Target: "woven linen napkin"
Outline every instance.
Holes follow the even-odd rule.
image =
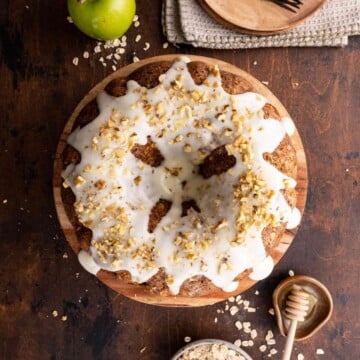
[[[221,49],[258,48],[262,47],[317,46],[343,46],[348,45],[348,36],[360,34],[360,0],[329,0],[312,16],[296,28],[280,34],[267,36],[246,35],[227,28],[213,20],[201,7],[196,0],[163,0],[162,22],[164,33],[170,42],[175,44],[186,43],[198,47]]]

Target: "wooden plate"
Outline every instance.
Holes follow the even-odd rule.
[[[296,13],[291,12],[268,0],[198,0],[200,4],[208,14],[216,20],[224,25],[237,30],[241,32],[258,35],[269,35],[284,31],[289,30],[298,25],[320,8],[324,4],[326,0],[304,0],[303,4]]]
[[[61,176],[62,166],[61,155],[67,143],[66,140],[71,132],[75,120],[82,109],[86,105],[95,98],[100,91],[112,80],[118,77],[126,77],[135,70],[140,67],[150,63],[162,61],[172,61],[181,55],[164,55],[143,60],[124,67],[113,73],[98,84],[83,98],[70,117],[65,126],[60,138],[56,153],[54,168],[53,187],[55,204],[60,224],[69,243],[77,254],[80,250],[75,231],[67,215],[62,202],[61,194],[62,180]],[[161,296],[157,294],[151,294],[141,286],[133,284],[125,284],[118,280],[115,273],[100,270],[96,276],[107,285],[116,291],[128,297],[138,301],[150,304],[169,306],[201,306],[215,303],[226,299],[231,296],[241,293],[256,283],[256,282],[246,278],[240,281],[239,287],[234,291],[230,293],[219,290],[205,296],[190,297],[180,296]],[[249,74],[231,64],[215,59],[200,56],[184,55],[195,61],[200,61],[209,64],[218,64],[221,69],[238,75],[253,86],[255,92],[262,94],[275,106],[282,117],[288,117],[289,115],[285,108],[276,97],[272,94],[268,88]],[[308,180],[305,154],[299,134],[296,130],[291,139],[296,152],[298,166],[297,187],[298,194],[297,205],[302,214],[305,207]],[[297,229],[286,231],[279,245],[271,250],[270,254],[274,260],[275,265],[279,261],[286,251],[294,238]]]

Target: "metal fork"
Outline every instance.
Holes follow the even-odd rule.
[[[269,0],[272,2],[280,6],[289,11],[296,13],[302,4],[303,6],[303,0]]]

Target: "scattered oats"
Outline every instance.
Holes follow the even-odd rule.
[[[250,334],[252,339],[255,339],[256,338],[258,334],[257,335],[257,330],[256,329],[252,329]]]
[[[274,316],[275,314],[275,312],[273,308],[270,308],[268,311],[270,315]]]
[[[269,86],[269,82],[267,81],[261,81],[263,84],[267,86],[268,84]]]
[[[116,60],[120,60],[121,58],[122,57],[118,54],[116,53],[115,52],[114,57]]]
[[[291,277],[295,275],[294,271],[293,270],[289,270],[289,272],[288,273],[290,277],[291,275]]]
[[[26,4],[25,7],[27,9],[29,9],[29,5]]]
[[[150,46],[149,42],[145,42],[145,48],[144,46],[143,50],[146,51],[150,48]]]
[[[275,336],[273,336],[273,332],[270,330],[268,330],[265,338],[267,340],[271,339]]]
[[[304,360],[305,359],[303,354],[301,353],[299,353],[297,357],[298,360]]]
[[[346,168],[345,171],[348,172],[349,172],[349,168]]]
[[[112,59],[113,55],[111,52],[110,54],[105,57],[108,61],[109,60]]]
[[[101,51],[101,47],[102,46],[99,45],[95,46],[94,51],[94,53],[100,53]]]
[[[252,307],[250,307],[246,309],[248,310],[246,311],[251,312],[256,312],[256,308]]]
[[[239,346],[237,347],[241,347],[241,345],[242,343],[240,339],[236,339],[238,340],[235,340],[234,345]]]
[[[112,43],[112,47],[117,47],[121,45],[121,43],[119,39],[114,39]],[[121,39],[122,42],[126,41],[126,36],[123,36]]]
[[[135,57],[134,55],[133,60],[134,63],[139,61],[140,60],[136,55]]]
[[[255,292],[255,295],[259,295],[259,291],[257,289]]]
[[[69,23],[73,23],[73,21],[71,17],[70,16],[66,16],[68,17],[66,18]]]
[[[245,341],[242,341],[242,347],[248,347],[249,346],[249,342],[247,340],[243,340]]]
[[[265,352],[267,348],[267,346],[265,345],[261,345],[259,348],[260,352]]]
[[[218,314],[221,313],[221,309],[218,309],[216,310]]]
[[[269,339],[267,342],[268,345],[275,345],[276,343],[275,339]]]
[[[61,318],[61,320],[65,322],[66,320],[67,322],[67,316],[65,315],[64,314]]]
[[[136,27],[136,28],[140,26],[140,22],[139,21],[135,21],[134,23],[134,27]]]
[[[135,41],[136,43],[140,41],[141,40],[141,36],[142,35],[138,34],[135,39]]]
[[[79,62],[79,58],[78,57],[74,57],[72,61],[72,63],[76,66],[77,66]]]
[[[254,62],[253,62],[254,67],[255,66],[259,63],[255,60]]]
[[[254,343],[253,340],[249,340],[248,342],[248,346],[251,347],[255,344]]]
[[[117,69],[115,65],[112,65],[112,70],[114,71],[118,70]]]
[[[137,14],[135,14],[133,20],[133,22],[138,21],[139,18]]]
[[[184,342],[188,343],[191,342],[191,337],[187,336],[185,337],[184,338]]]
[[[5,199],[3,200],[3,204],[5,204],[9,202],[7,201],[9,200]]]
[[[144,347],[140,350],[140,353],[142,353],[146,350],[146,346]]]
[[[240,309],[236,306],[232,306],[230,309],[230,313],[233,317],[239,310]]]
[[[319,348],[316,350],[316,354],[319,355],[324,355],[325,353],[323,349]]]
[[[164,44],[162,45],[164,49],[168,48],[169,45],[168,42],[164,42],[166,43],[162,43]]]
[[[243,322],[243,327],[246,328],[250,328],[251,324],[250,322]]]
[[[216,316],[214,319],[214,323],[217,323],[218,322],[218,318]]]
[[[125,49],[123,48],[119,48],[117,49],[119,54],[124,54],[125,53]]]
[[[235,327],[239,330],[243,329],[242,328],[242,324],[241,321],[236,321],[235,323]]]
[[[63,254],[63,258],[66,259],[68,258],[68,254],[66,252]]]
[[[83,56],[84,59],[88,59],[90,54],[89,53],[88,51],[84,51]]]
[[[248,334],[251,333],[251,328],[247,327],[244,327],[244,332]]]
[[[52,311],[52,316],[55,317],[59,316],[58,315],[58,312],[55,310]]]
[[[80,277],[80,273],[77,272],[75,275],[76,278],[79,278]]]
[[[229,310],[229,306],[227,302],[225,305],[225,311],[228,311]]]
[[[235,298],[233,297],[231,297],[229,298],[228,299],[229,302],[234,302],[235,300]]]
[[[275,349],[271,349],[270,352],[271,355],[275,355],[277,352],[277,350]]]

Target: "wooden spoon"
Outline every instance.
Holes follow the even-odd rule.
[[[307,292],[303,291],[301,287],[297,285],[293,285],[293,287],[286,301],[285,315],[291,322],[287,337],[285,348],[283,355],[282,360],[289,360],[291,355],[297,326],[297,323],[305,320],[305,318],[309,310],[309,295]]]

